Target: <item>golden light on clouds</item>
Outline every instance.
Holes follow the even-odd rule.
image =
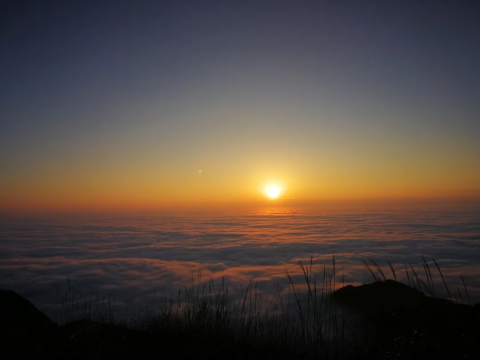
[[[279,180],[269,179],[270,180],[266,180],[261,183],[258,189],[263,195],[269,199],[274,200],[279,198],[283,196],[287,189],[286,185],[283,181]]]

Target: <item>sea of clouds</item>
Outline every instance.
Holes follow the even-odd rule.
[[[446,295],[445,289],[431,258],[435,259],[441,268],[451,292],[466,297],[460,274],[464,277],[471,303],[480,301],[480,210],[456,211],[317,211],[310,209],[277,207],[234,212],[167,214],[78,214],[23,216],[2,216],[0,224],[0,288],[14,290],[41,308],[50,309],[58,303],[68,283],[79,295],[114,293],[116,299],[131,308],[145,303],[146,299],[158,293],[174,293],[198,280],[198,271],[201,267],[201,280],[219,282],[223,279],[232,285],[245,286],[252,280],[264,294],[273,294],[277,285],[287,287],[286,270],[295,282],[302,284],[303,276],[299,263],[312,261],[314,272],[322,274],[324,266],[331,267],[335,255],[337,289],[344,284],[358,284],[372,282],[372,277],[363,265],[362,259],[376,261],[388,277],[394,278],[386,262],[392,263],[399,279],[406,279],[404,265],[412,266],[426,282],[422,256],[429,262],[437,291],[441,295]]]

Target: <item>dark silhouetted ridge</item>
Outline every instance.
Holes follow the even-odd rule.
[[[427,296],[418,290],[393,280],[386,280],[360,286],[346,286],[334,292],[332,296],[336,302],[343,305],[353,313],[357,315],[359,321],[360,331],[368,341],[385,346],[399,353],[403,353],[406,358],[448,358],[455,359],[463,353],[470,355],[462,358],[470,358],[474,354],[480,358],[480,314],[478,304],[474,306],[455,303],[450,300]],[[409,350],[405,352],[407,344]]]

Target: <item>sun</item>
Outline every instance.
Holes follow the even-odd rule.
[[[270,199],[274,199],[278,198],[281,192],[281,187],[276,184],[270,184],[265,187],[265,193]]]
[[[265,180],[259,187],[259,191],[266,197],[271,200],[274,200],[279,198],[284,194],[286,190],[286,186],[284,182],[280,180]]]

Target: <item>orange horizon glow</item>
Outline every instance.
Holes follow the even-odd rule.
[[[480,206],[480,194],[473,192],[470,196],[460,195],[453,193],[449,196],[424,196],[408,194],[404,196],[388,197],[384,196],[346,197],[336,197],[300,198],[294,199],[286,197],[278,198],[273,201],[263,196],[246,199],[227,199],[205,200],[165,201],[160,198],[147,201],[143,199],[110,199],[104,198],[90,199],[69,198],[42,200],[23,202],[14,199],[0,198],[1,203],[0,212],[9,213],[36,212],[102,212],[161,211],[184,211],[200,209],[210,210],[225,209],[257,208],[263,206],[273,206],[277,207],[288,206],[318,206],[332,208],[354,205],[359,205],[367,207],[377,204],[384,204],[390,206],[402,205],[407,206],[418,204],[433,204],[440,203],[470,206]]]
[[[479,182],[480,174],[468,161],[434,169],[410,165],[410,171],[406,171],[401,167],[383,166],[366,162],[361,166],[349,166],[334,163],[312,168],[306,160],[302,163],[288,157],[272,165],[248,160],[256,158],[249,153],[239,157],[239,166],[221,161],[199,171],[199,167],[183,168],[181,163],[171,166],[169,172],[163,167],[155,167],[151,164],[134,162],[117,167],[113,163],[103,168],[82,163],[57,164],[50,164],[43,170],[29,174],[15,174],[0,180],[0,211],[55,210],[85,210],[94,211],[167,209],[172,208],[185,209],[202,207],[260,205],[271,202],[259,189],[259,184],[277,179],[282,179],[282,195],[273,202],[280,204],[289,203],[311,203],[329,201],[365,201],[423,199],[460,199],[471,200],[480,198]]]

